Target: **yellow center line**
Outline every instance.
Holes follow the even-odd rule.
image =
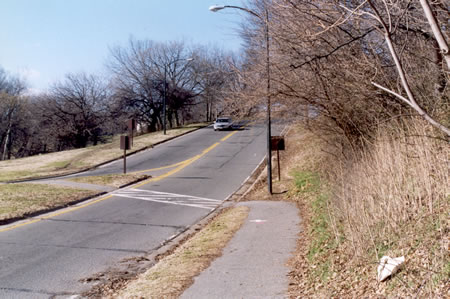
[[[232,136],[239,131],[235,131],[231,133],[230,133],[221,139],[220,141],[224,141],[231,137]]]
[[[207,153],[219,145],[221,143],[215,143],[203,151],[202,154],[197,155],[192,158],[185,161],[185,162],[174,169],[166,173],[161,175],[144,181],[139,184],[134,186],[134,188],[138,188],[151,182],[154,182],[159,181],[180,171],[189,165],[196,161],[202,157]]]
[[[216,143],[214,144],[203,151],[201,156],[202,156],[210,151],[220,144],[221,143]]]
[[[143,173],[147,172],[160,170],[170,168],[172,168],[185,163],[191,159],[191,158],[186,160],[173,164],[156,168],[149,169],[143,170],[132,172],[130,172],[130,174],[134,174]]]

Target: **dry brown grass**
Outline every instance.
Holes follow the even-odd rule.
[[[449,166],[450,148],[447,142],[432,137],[432,129],[422,122],[409,122],[404,129],[385,129],[381,131],[373,145],[357,157],[350,169],[341,169],[341,180],[336,182],[337,191],[333,206],[335,214],[341,219],[345,219],[344,232],[352,250],[368,264],[375,264],[383,255],[398,256],[404,255],[407,260],[406,270],[390,283],[392,289],[394,284],[402,288],[405,295],[433,296],[436,290],[442,287],[442,282],[449,278],[449,243],[450,237],[449,228],[450,195]]]
[[[14,160],[0,161],[0,181],[8,181],[39,177],[60,175],[77,172],[123,156],[123,150],[119,150],[119,137],[115,137],[111,143],[98,145],[85,148],[52,153],[28,157]],[[160,132],[155,132],[135,137],[132,150],[127,151],[127,153],[132,153],[151,146],[157,143],[196,129],[198,126],[186,126],[188,127],[167,130],[167,136]]]
[[[300,174],[316,173],[320,179],[320,190],[307,190],[313,181],[306,182],[304,190],[297,189],[291,198],[297,201],[301,207],[304,229],[295,255],[292,260],[290,296],[355,298],[356,297],[448,297],[450,272],[449,249],[449,212],[450,208],[449,181],[449,162],[450,146],[444,141],[431,137],[432,129],[422,122],[416,122],[406,125],[394,124],[389,128],[382,129],[374,142],[366,147],[365,151],[347,157],[325,154],[332,150],[315,137],[315,150],[300,148],[296,153]],[[406,256],[406,266],[391,279],[380,284],[376,280],[377,262],[382,255],[399,256]],[[315,169],[304,163],[306,157],[319,164]]]
[[[249,207],[236,207],[228,210],[219,215],[210,223],[193,237],[176,249],[174,253],[164,258],[134,281],[118,294],[111,295],[114,298],[176,298],[188,287],[192,284],[195,276],[199,274],[202,270],[207,268],[214,259],[221,255],[222,250],[244,222],[248,215]]]
[[[65,187],[60,187],[41,184],[21,184],[6,184],[0,185],[0,221],[13,218],[21,218],[29,214],[39,211],[43,211],[64,206],[71,202],[99,193],[95,191],[83,190]]]

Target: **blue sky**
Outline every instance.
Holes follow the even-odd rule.
[[[91,73],[102,74],[109,52],[108,48],[117,45],[126,45],[131,35],[137,39],[148,39],[158,41],[184,40],[188,43],[218,46],[226,50],[239,50],[241,41],[236,32],[242,17],[236,10],[225,10],[214,13],[208,10],[209,6],[217,4],[242,5],[241,0],[228,0],[224,1],[212,0],[0,0],[0,65],[10,73],[17,74],[26,79],[31,89],[35,91],[44,91],[54,82],[62,79],[66,73],[84,71]]]

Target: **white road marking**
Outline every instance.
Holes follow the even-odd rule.
[[[170,193],[154,191],[130,188],[130,189],[119,190],[119,191],[113,193],[114,196],[120,197],[137,199],[142,200],[162,203],[185,206],[204,209],[213,210],[223,201],[219,200],[211,199],[179,194]]]

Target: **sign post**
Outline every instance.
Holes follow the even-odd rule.
[[[120,136],[120,149],[123,149],[124,151],[124,174],[126,174],[126,150],[130,149],[130,140],[129,136]]]
[[[277,152],[278,173],[279,182],[280,181],[281,181],[280,161],[279,151],[281,150],[285,150],[285,141],[283,136],[272,136],[271,139],[271,149],[272,151],[276,150]]]

